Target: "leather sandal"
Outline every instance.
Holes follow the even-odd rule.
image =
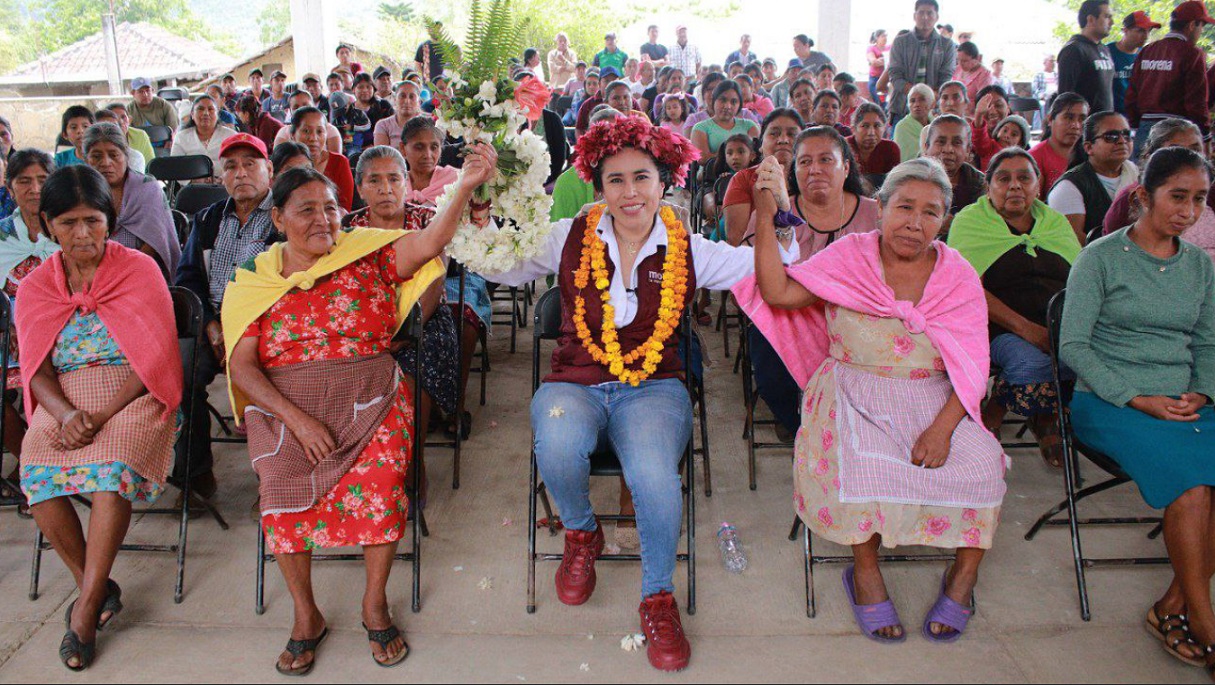
[[[290,668],[285,668],[276,660],[275,667],[279,674],[287,676],[304,676],[309,674],[315,666],[318,648],[330,632],[326,626],[318,637],[312,639],[302,640],[290,639],[284,649],[296,659],[308,652],[313,652],[313,659],[303,666],[294,669]]]
[[[394,625],[390,625],[388,629],[376,630],[371,629],[363,622],[363,627],[367,634],[368,640],[377,644],[383,649],[386,656],[392,642],[402,637],[400,630]],[[408,643],[402,639],[402,651],[388,661],[382,661],[372,652],[373,660],[378,666],[386,668],[395,666],[402,662],[408,655],[410,651]]]
[[[1196,667],[1205,667],[1205,661],[1201,656],[1195,657],[1188,656],[1178,649],[1182,645],[1198,646],[1191,633],[1188,621],[1188,617],[1184,614],[1161,614],[1155,604],[1149,608],[1145,621],[1145,626],[1155,637],[1161,641],[1166,652],[1175,658],[1189,665]]]
[[[107,595],[100,612],[97,630],[104,630],[118,615],[122,611],[124,607],[121,601],[122,590],[114,580],[107,580]],[[100,616],[107,613],[111,614],[104,621],[100,620]]]
[[[66,631],[59,648],[59,656],[62,663],[71,671],[80,672],[90,667],[96,655],[96,641],[89,643],[83,642],[75,631],[71,629],[71,617],[77,600],[73,600],[68,606],[65,615],[65,621]],[[75,666],[70,663],[74,657],[78,662]]]

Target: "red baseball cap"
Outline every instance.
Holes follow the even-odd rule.
[[[1136,11],[1129,14],[1124,22],[1124,28],[1136,28],[1150,30],[1161,28],[1162,24],[1152,21],[1148,14],[1143,11]]]
[[[1206,8],[1205,3],[1199,0],[1188,0],[1178,5],[1173,11],[1171,16],[1172,20],[1184,22],[1201,21],[1207,24],[1215,24],[1215,18],[1211,17]]]
[[[238,133],[224,140],[221,145],[219,156],[222,157],[234,148],[243,146],[251,148],[255,151],[263,158],[269,160],[269,156],[265,143],[259,138],[247,133]]]

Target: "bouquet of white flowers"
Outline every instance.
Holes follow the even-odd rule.
[[[549,211],[552,201],[543,188],[550,171],[550,158],[545,142],[533,133],[526,124],[539,116],[549,96],[547,88],[535,78],[516,83],[509,78],[510,58],[521,53],[522,22],[516,21],[509,0],[490,0],[487,7],[473,0],[466,49],[462,49],[448,36],[440,23],[427,20],[429,31],[452,75],[452,94],[441,107],[437,126],[450,136],[463,139],[467,145],[479,140],[493,146],[498,154],[498,173],[492,181],[477,188],[476,201],[493,203],[493,214],[503,220],[499,229],[480,228],[471,222],[469,209],[465,207],[462,222],[446,252],[471,270],[489,273],[504,271],[522,260],[534,256],[550,230]],[[456,186],[453,182],[437,203],[442,208],[452,201]]]

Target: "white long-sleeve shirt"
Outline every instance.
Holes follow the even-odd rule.
[[[753,249],[747,246],[734,247],[722,242],[712,242],[697,234],[691,234],[689,244],[697,288],[724,291],[755,271]],[[493,282],[516,287],[555,273],[560,269],[561,257],[575,219],[564,219],[555,223],[546,241],[535,257],[521,262],[506,272],[482,275]],[[639,265],[667,244],[667,233],[660,217],[656,217],[654,229],[636,257],[632,272],[626,275],[618,268],[614,270],[609,289],[611,300],[615,305],[614,323],[618,329],[626,326],[634,320],[638,310],[638,300],[635,290]],[[605,212],[596,230],[607,246],[608,260],[613,264],[620,264],[620,249],[610,214]],[[786,264],[797,263],[800,252],[798,243],[794,240],[788,248],[780,247],[782,261]],[[644,277],[661,281],[662,272],[650,272]]]

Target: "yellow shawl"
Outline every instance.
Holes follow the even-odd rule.
[[[226,289],[221,309],[221,322],[225,340],[226,362],[230,362],[234,348],[250,325],[293,289],[308,290],[321,278],[349,265],[406,235],[406,231],[369,228],[355,228],[337,233],[333,249],[308,269],[284,278],[282,274],[282,243],[275,244],[254,259],[236,270],[233,280]],[[407,281],[396,286],[397,294],[396,326],[402,325],[416,302],[430,285],[445,274],[441,261],[437,257],[420,269]],[[232,381],[232,375],[228,374],[229,397],[236,421],[241,422],[248,399]]]

